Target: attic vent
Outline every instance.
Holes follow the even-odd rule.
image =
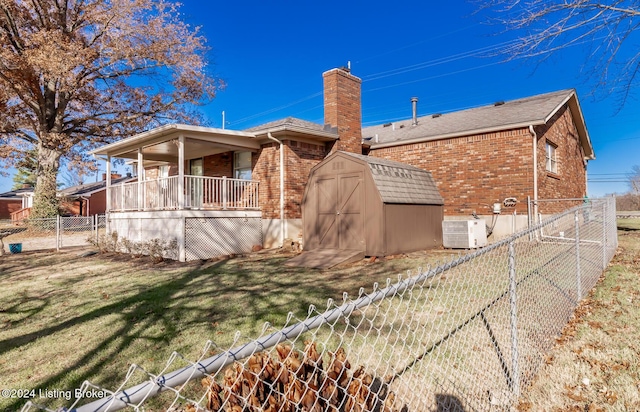
[[[505,104],[505,102],[503,101],[497,101],[499,102],[495,102],[494,105],[495,106],[500,106]]]
[[[399,128],[403,128],[406,126],[404,125],[400,125]]]
[[[437,118],[442,116],[442,114],[440,113],[436,113],[432,115],[432,118]]]
[[[383,124],[383,127],[388,127],[392,125],[392,123],[391,122]]]

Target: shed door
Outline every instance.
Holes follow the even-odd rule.
[[[362,173],[355,173],[333,176],[319,177],[316,184],[318,203],[317,208],[318,213],[316,230],[319,238],[319,247],[358,250],[364,250],[363,197],[363,184]]]

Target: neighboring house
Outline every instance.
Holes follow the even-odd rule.
[[[364,128],[363,133],[369,155],[404,162],[431,172],[445,201],[445,216],[452,217],[492,214],[492,204],[497,203],[513,206],[502,211],[511,214],[516,213],[522,216],[519,226],[526,225],[528,214],[557,212],[577,202],[541,202],[550,199],[583,199],[587,194],[587,162],[595,157],[575,90],[564,90],[451,113],[409,118],[408,120]],[[527,210],[528,198],[532,200],[534,210]]]
[[[285,238],[302,239],[302,198],[311,170],[329,155],[338,151],[369,155],[405,163],[431,172],[445,203],[443,213],[460,217],[489,214],[488,205],[509,198],[517,199],[515,211],[526,214],[526,198],[576,198],[586,195],[586,162],[594,157],[575,92],[569,90],[462,112],[416,118],[407,121],[361,129],[360,80],[345,69],[333,69],[323,74],[325,118],[324,125],[293,118],[287,118],[242,131],[173,124],[160,127],[94,150],[92,154],[107,161],[107,199],[109,229],[129,239],[172,238],[178,239],[180,260],[206,258],[218,254],[240,253],[258,244],[268,247],[282,245]],[[111,161],[114,157],[132,161],[140,179],[130,183],[113,184],[109,176]]]
[[[29,186],[3,193],[0,194],[0,219],[5,219],[20,220],[23,211],[27,210],[32,206],[33,196],[33,188]]]
[[[61,199],[61,207],[63,214],[75,216],[91,216],[99,214],[104,214],[106,210],[106,189],[107,183],[106,174],[103,174],[101,181],[78,185],[63,189],[58,191],[58,195]],[[116,185],[122,183],[126,183],[136,179],[129,174],[123,177],[119,174],[111,173],[111,184]]]

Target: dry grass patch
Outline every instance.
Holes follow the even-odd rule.
[[[640,367],[638,360],[640,349],[640,244],[640,219],[619,220],[619,249],[605,274],[589,295],[579,306],[575,315],[564,330],[556,347],[548,357],[547,363],[533,384],[522,397],[519,406],[519,411],[640,411]]]
[[[225,260],[182,264],[173,262],[154,265],[145,259],[133,259],[119,255],[79,257],[77,250],[58,253],[28,253],[6,256],[0,260],[0,371],[0,388],[19,389],[66,390],[78,388],[85,379],[106,388],[114,389],[122,382],[130,364],[136,363],[153,372],[162,370],[172,351],[176,350],[190,360],[199,357],[206,340],[212,340],[223,350],[233,345],[235,332],[240,331],[242,342],[255,337],[261,332],[265,321],[277,326],[284,324],[289,311],[304,319],[311,304],[323,309],[328,297],[340,301],[344,290],[354,296],[361,286],[369,286],[376,282],[383,284],[387,279],[438,259],[449,259],[442,251],[433,254],[419,253],[372,263],[368,261],[324,271],[283,266],[288,256],[277,254],[259,254]],[[20,408],[24,400],[1,398],[0,410],[15,410]],[[71,403],[58,399],[35,399],[55,408]]]

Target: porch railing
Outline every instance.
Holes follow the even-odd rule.
[[[26,207],[10,213],[10,217],[12,222],[17,223],[25,219],[29,218],[31,210],[31,207]]]
[[[209,210],[259,209],[258,195],[259,182],[254,181],[221,177],[185,176],[182,191],[180,194],[179,176],[174,176],[138,182],[118,184],[110,187],[110,211],[168,210],[190,209]]]

